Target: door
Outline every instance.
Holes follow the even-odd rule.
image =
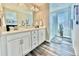
[[[8,41],[7,46],[8,51],[6,52],[8,52],[8,56],[21,56],[22,54],[22,48],[20,44],[20,39],[14,39],[16,40]]]
[[[60,36],[60,31],[62,30],[64,38],[65,37],[66,37],[70,38],[71,36],[71,22],[70,24],[71,20],[70,16],[71,18],[70,13],[70,9],[68,8],[64,9],[61,9],[61,12],[60,10],[57,16],[58,18],[58,34],[56,35]],[[60,24],[62,27],[63,28],[60,28]]]
[[[22,48],[23,46],[23,55],[27,54],[30,50],[31,52],[31,33],[30,32],[26,32],[26,36],[22,38],[23,42]],[[25,33],[24,32],[24,34],[25,34]]]
[[[74,17],[73,24],[72,36],[73,46],[76,56],[79,56],[79,5],[74,5],[73,8],[74,6],[73,11],[74,9],[74,15],[73,13]]]

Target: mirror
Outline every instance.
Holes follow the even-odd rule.
[[[28,10],[24,11],[25,10],[20,10],[20,13],[19,11],[17,15],[18,21],[18,26],[22,26],[23,28],[23,26],[27,28],[28,27],[32,27],[33,25],[33,11]]]
[[[20,8],[18,8],[15,10],[10,9],[6,8],[4,8],[4,16],[6,25],[14,26],[18,25],[16,26],[23,28],[21,27],[27,28],[28,27],[32,27],[33,25],[33,11],[29,10],[25,10]]]
[[[4,15],[5,17],[6,26],[7,25],[17,25],[16,12],[8,10],[9,11],[6,10]]]

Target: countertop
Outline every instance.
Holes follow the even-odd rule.
[[[2,33],[0,34],[4,35],[8,34],[17,33],[28,31],[37,30],[41,29],[46,28],[44,25],[43,27],[35,28],[28,28],[24,29],[26,28],[22,28],[18,30],[16,30],[6,31],[2,31]]]

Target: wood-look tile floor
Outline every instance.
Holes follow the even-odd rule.
[[[55,41],[53,39],[50,43],[46,42],[43,43],[35,49],[26,55],[29,56],[75,56],[74,50],[72,46],[72,42],[71,39],[64,38],[60,42],[59,40],[60,38],[61,40],[62,38],[58,37],[56,37],[55,40],[58,40],[58,41],[59,42],[61,43],[53,42]]]

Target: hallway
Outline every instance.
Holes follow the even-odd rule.
[[[65,38],[64,37],[62,41],[59,42],[61,43],[57,43],[52,41],[49,43],[45,42],[38,47],[28,54],[26,55],[29,56],[75,56],[74,50],[72,46],[72,42],[70,40],[72,39]],[[62,38],[58,37],[55,37],[56,42],[58,38],[58,40]]]

